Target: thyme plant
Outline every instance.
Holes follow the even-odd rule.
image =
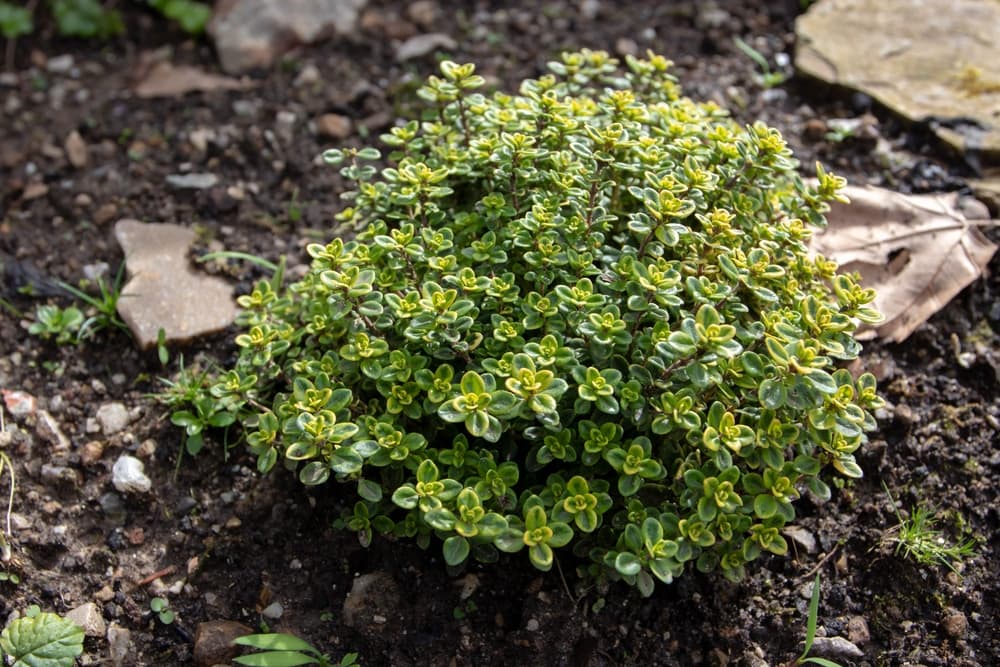
[[[845,181],[819,168],[817,185],[804,183],[780,134],[760,123],[740,128],[717,105],[683,98],[665,58],[617,60],[602,52],[582,51],[550,64],[552,74],[522,83],[518,93],[477,94],[483,82],[472,66],[445,62],[418,92],[432,112],[381,137],[391,151],[384,169],[369,164],[382,156],[375,148],[330,150],[323,157],[355,184],[339,220],[358,229],[355,238],[310,245],[311,269],[286,289],[264,280],[242,298],[240,357],[210,390],[218,405],[243,423],[261,472],[283,462],[307,485],[334,480],[354,485],[358,499],[346,522],[366,542],[376,534],[440,543],[448,565],[522,551],[540,571],[551,568],[557,551],[568,549],[650,594],[656,579],[668,583],[690,564],[737,580],[762,552],[786,553],[781,528],[795,517],[794,501],[806,490],[823,500],[831,493],[821,474],[862,475],[853,455],[876,425],[869,412],[881,403],[870,373],[856,379],[838,365],[859,355],[855,327],[880,317],[870,306],[874,295],[823,257],[810,255],[806,243]]]

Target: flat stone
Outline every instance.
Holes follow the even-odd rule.
[[[195,238],[194,230],[172,224],[148,224],[125,218],[117,223],[115,229],[116,238],[124,250],[126,266],[130,279],[123,289],[118,305],[118,311],[143,349],[156,347],[159,330],[163,330],[166,342],[183,341],[222,330],[232,323],[237,313],[232,287],[222,279],[194,272],[189,265],[187,253]]]
[[[251,628],[238,622],[226,620],[216,620],[201,623],[196,627],[193,652],[194,663],[199,667],[210,667],[217,664],[230,664],[232,660],[239,652],[239,647],[232,644],[234,639],[253,633]]]
[[[268,67],[278,57],[296,45],[312,43],[333,35],[344,35],[352,32],[356,27],[359,11],[366,5],[366,0],[225,0],[217,4],[214,16],[208,27],[208,32],[213,40],[223,69],[230,73],[241,72],[257,67]]]
[[[781,529],[782,534],[790,538],[800,547],[808,553],[814,553],[818,550],[815,537],[811,532],[800,526],[794,525],[788,525]]]
[[[440,49],[452,50],[457,48],[457,43],[450,35],[443,33],[427,33],[412,37],[404,42],[397,48],[395,56],[398,62],[402,62],[420,58]]]
[[[91,637],[104,637],[107,631],[107,625],[97,604],[92,602],[88,602],[73,609],[66,613],[65,617],[79,626],[83,629],[86,636]]]
[[[943,3],[920,0],[818,0],[796,22],[797,45],[795,63],[798,72],[868,95],[913,122],[927,122],[941,139],[961,151],[975,151],[986,161],[1000,161],[1000,119],[996,111],[1000,103],[1000,4],[994,0],[953,0]]]

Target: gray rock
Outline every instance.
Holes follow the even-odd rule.
[[[294,136],[294,131],[297,121],[297,117],[294,112],[287,110],[281,110],[277,112],[275,122],[275,131],[279,138],[286,144],[290,144]]]
[[[167,342],[183,341],[223,329],[234,321],[237,310],[232,295],[232,287],[222,279],[196,273],[189,266],[186,254],[196,235],[193,230],[171,224],[146,224],[126,219],[116,223],[115,234],[124,251],[127,270],[131,278],[123,289],[117,309],[142,349],[156,347],[159,330],[163,330]]]
[[[832,637],[816,637],[812,646],[811,654],[836,660],[851,660],[865,657],[864,653],[853,643],[842,637],[836,636]]]
[[[92,602],[88,602],[73,609],[65,614],[65,618],[73,622],[82,628],[86,636],[91,637],[104,637],[107,631],[107,625],[97,604]]]
[[[366,0],[232,0],[219,4],[208,28],[224,70],[231,73],[245,71],[252,68],[269,66],[279,56],[296,45],[312,43],[335,34],[348,34],[355,29],[360,9],[366,4]]]
[[[811,532],[797,525],[789,525],[782,528],[781,533],[793,540],[796,544],[808,553],[815,553],[817,549],[817,545],[815,537]]]
[[[129,418],[128,411],[122,403],[118,402],[112,402],[101,405],[98,409],[96,414],[96,418],[104,435],[111,435],[125,429],[129,423]]]
[[[114,523],[123,523],[127,516],[127,510],[123,499],[117,493],[109,492],[102,495],[98,500],[100,506],[104,515]]]
[[[210,667],[217,664],[229,664],[239,652],[239,648],[233,645],[233,639],[250,634],[254,631],[247,626],[234,621],[224,620],[218,620],[200,623],[197,627],[195,633],[193,652],[194,664],[199,667]]]
[[[50,58],[46,61],[46,70],[51,73],[58,74],[65,74],[71,71],[75,65],[73,56],[69,54],[66,54]]]
[[[129,630],[120,626],[113,622],[108,629],[107,634],[109,658],[114,667],[120,667],[125,664],[126,658],[133,654],[131,643],[131,634]]]
[[[451,50],[457,48],[457,44],[451,36],[443,33],[428,33],[415,36],[405,41],[397,48],[395,56],[398,62],[403,62],[425,56],[439,49]]]
[[[50,463],[46,463],[41,466],[40,475],[43,482],[53,486],[59,486],[66,483],[76,486],[79,480],[75,471],[65,466]]]
[[[192,173],[190,174],[172,174],[167,176],[166,180],[169,185],[178,189],[190,189],[201,190],[210,188],[216,185],[219,179],[216,175],[209,173]]]
[[[870,633],[866,619],[861,616],[853,616],[848,620],[847,627],[848,640],[857,645],[867,644],[871,639]]]
[[[278,620],[283,616],[284,609],[280,602],[273,602],[261,611],[261,615],[266,618],[273,620]]]
[[[152,480],[145,474],[143,463],[138,459],[128,455],[122,455],[115,463],[112,469],[112,483],[116,490],[122,493],[146,493],[152,488]]]
[[[397,617],[400,613],[401,597],[398,586],[389,573],[379,571],[362,575],[355,578],[351,590],[343,602],[342,615],[344,623],[350,627],[364,627],[370,624],[375,616]]]
[[[803,74],[866,94],[913,122],[928,121],[937,135],[960,151],[975,150],[985,159],[1000,160],[1000,123],[996,117],[997,89],[1000,84],[1000,4],[994,0],[953,0],[945,4],[920,0],[898,0],[889,4],[881,0],[818,0],[796,22],[796,68]]]

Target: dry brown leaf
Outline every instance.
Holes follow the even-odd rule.
[[[159,62],[152,66],[133,87],[134,94],[142,98],[167,97],[180,96],[190,92],[202,92],[216,90],[240,90],[252,87],[254,83],[247,79],[237,79],[230,77],[207,73],[197,68],[184,65],[175,66],[168,62]]]
[[[812,249],[839,263],[842,271],[860,273],[863,286],[877,290],[876,306],[885,316],[885,321],[872,330],[865,331],[858,337],[877,337],[894,342],[902,342],[921,324],[943,307],[960,291],[981,275],[997,248],[977,227],[998,223],[989,220],[985,209],[971,212],[972,220],[959,207],[957,194],[929,195],[905,195],[874,187],[847,187],[844,192],[851,200],[851,205],[835,204],[827,215],[828,227],[813,238]]]

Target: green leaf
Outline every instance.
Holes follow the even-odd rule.
[[[15,620],[0,633],[0,649],[13,659],[12,667],[71,667],[83,651],[84,631],[72,622],[53,613],[41,612],[32,617],[24,617]]]
[[[317,653],[316,649],[307,642],[293,635],[285,633],[261,633],[241,636],[233,640],[234,644],[251,647],[263,650],[284,651],[303,651]]]
[[[451,536],[444,541],[443,548],[443,553],[446,563],[451,566],[455,566],[460,564],[465,561],[469,554],[470,550],[469,542],[464,537],[458,536]]]
[[[315,461],[309,463],[303,467],[299,474],[300,482],[307,486],[312,486],[322,484],[329,478],[330,473],[330,469],[324,462]]]
[[[778,504],[774,496],[767,494],[761,494],[755,497],[754,504],[754,511],[757,516],[762,519],[767,519],[775,516],[778,512]]]
[[[619,573],[625,576],[634,576],[638,574],[641,569],[641,563],[636,555],[629,552],[620,552],[616,557],[614,562],[615,568]]]
[[[815,664],[821,667],[843,667],[841,664],[824,658],[816,657],[806,657],[806,658],[799,660],[799,664]]]
[[[378,483],[362,478],[358,480],[358,495],[364,499],[373,502],[379,502],[383,496],[383,491],[381,486]]]
[[[318,659],[305,654],[293,651],[272,651],[268,652],[237,657],[232,660],[238,664],[253,667],[296,667],[302,665],[317,664],[321,664]]]
[[[804,645],[804,650],[800,660],[807,656],[812,646],[816,634],[818,615],[818,609],[820,594],[820,574],[817,573],[809,602],[807,616],[807,630]]]

